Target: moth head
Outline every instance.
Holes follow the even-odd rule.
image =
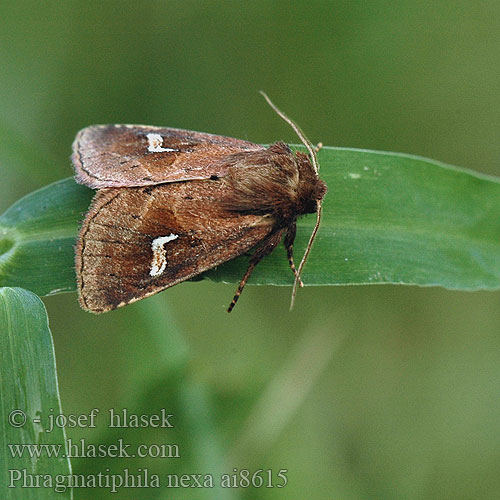
[[[264,92],[260,92],[274,111],[286,122],[290,125],[306,148],[309,153],[311,163],[316,179],[315,185],[310,200],[311,206],[307,208],[307,213],[317,213],[316,222],[310,237],[305,251],[298,268],[293,287],[290,308],[292,310],[294,303],[296,294],[299,284],[303,286],[300,278],[319,228],[321,220],[322,208],[322,202],[327,190],[327,186],[319,177],[319,163],[317,159],[317,148],[315,148],[296,123],[286,115],[278,108],[274,104]]]

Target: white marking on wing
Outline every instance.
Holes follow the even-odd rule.
[[[167,148],[162,147],[163,143],[163,138],[160,134],[154,133],[148,133],[147,136],[149,142],[148,149],[149,152],[171,152],[178,151],[177,149]]]
[[[167,266],[166,251],[164,247],[165,244],[178,238],[180,236],[172,233],[167,236],[162,236],[154,239],[151,246],[152,248],[153,256],[151,265],[150,274],[153,277],[159,276],[163,273]]]

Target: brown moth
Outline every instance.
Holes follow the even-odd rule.
[[[292,306],[298,284],[302,286],[300,276],[320,223],[322,201],[328,187],[318,176],[318,164],[315,150],[295,123],[288,118],[263,94],[275,111],[292,126],[308,150],[310,156],[299,152],[293,153],[285,143],[277,142],[267,148],[247,141],[222,136],[170,128],[136,125],[95,125],[81,130],[74,141],[72,158],[75,168],[77,182],[98,190],[81,228],[76,248],[76,268],[79,299],[82,308],[94,313],[102,313],[147,297],[254,249],[246,272],[227,311],[234,307],[254,267],[279,244],[283,236],[290,266],[295,276],[292,298]],[[293,252],[297,216],[315,212],[318,218],[298,270],[294,265]]]

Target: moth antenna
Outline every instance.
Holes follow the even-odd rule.
[[[300,263],[295,279],[292,291],[292,295],[291,299],[290,310],[293,308],[297,291],[297,287],[301,282],[301,274],[313,244],[315,238],[318,231],[321,219],[322,208],[322,204],[321,200],[316,200],[317,210],[317,214],[316,223],[309,239],[308,244],[305,251]]]
[[[267,102],[274,111],[286,122],[290,125],[297,135],[308,151],[311,157],[313,168],[316,174],[320,173],[319,172],[319,164],[317,160],[316,151],[312,144],[297,124],[279,109],[270,99],[265,92],[261,91],[260,90],[260,94],[265,98]]]
[[[274,111],[286,122],[290,125],[302,142],[308,151],[310,155],[314,171],[318,176],[319,170],[319,164],[316,154],[323,145],[320,143],[315,148],[297,124],[278,108],[276,106],[270,99],[265,92],[261,91],[260,92]],[[293,308],[298,286],[303,286],[301,275],[320,225],[322,209],[322,204],[321,200],[316,200],[317,210],[317,215],[316,222],[310,237],[305,251],[297,271],[295,272],[295,276],[290,307],[290,311]]]

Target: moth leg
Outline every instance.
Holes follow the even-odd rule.
[[[293,244],[295,239],[296,233],[296,224],[294,223],[289,226],[284,240],[284,245],[287,252],[287,256],[291,270],[298,281],[300,287],[303,287],[304,285],[299,275],[294,263],[293,254]]]
[[[280,230],[267,237],[254,253],[249,263],[247,270],[242,278],[232,301],[227,310],[227,312],[231,312],[238,300],[243,290],[243,289],[256,265],[266,256],[270,254],[279,243],[283,234],[283,230]]]

